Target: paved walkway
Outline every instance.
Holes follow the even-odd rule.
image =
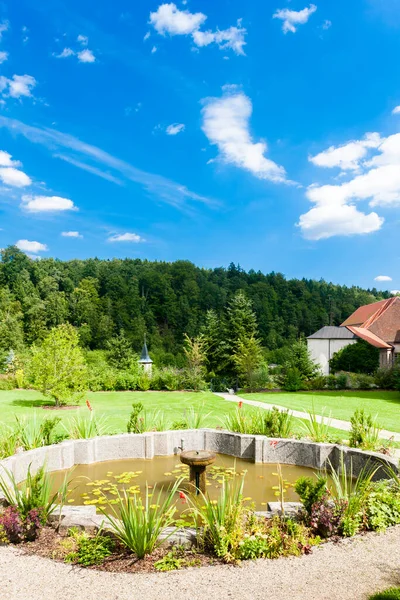
[[[285,407],[282,407],[275,403],[271,404],[242,398],[236,395],[227,393],[216,393],[214,394],[228,401],[236,403],[241,402],[244,404],[267,410],[271,409],[275,406],[281,411],[289,410]],[[350,431],[351,427],[350,422],[332,418],[329,419],[331,427],[347,431]],[[400,442],[400,433],[388,431],[389,430],[381,430],[380,437],[384,439],[391,439],[396,442]],[[311,420],[309,414],[304,412],[289,409],[291,414],[295,417],[307,420]],[[325,423],[328,417],[316,416],[316,420],[320,422],[324,419]]]

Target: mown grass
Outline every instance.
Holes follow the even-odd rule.
[[[236,402],[229,402],[208,392],[89,392],[86,396],[98,416],[105,415],[111,433],[117,433],[126,432],[126,428],[133,403],[142,402],[146,411],[161,411],[169,423],[180,420],[188,408],[192,407],[197,411],[203,411],[210,414],[206,417],[204,427],[222,427],[222,423],[226,415],[236,410],[237,406]],[[74,415],[89,413],[84,400],[80,403],[79,408],[55,410],[48,410],[42,407],[54,404],[37,392],[29,390],[15,390],[11,391],[0,391],[0,423],[15,424],[15,415],[28,418],[36,414],[38,420],[50,417],[60,417],[66,426]],[[330,432],[335,439],[348,439],[348,433],[331,427]],[[294,433],[302,433],[301,419],[294,419]],[[256,410],[248,406],[243,406],[243,410],[249,411]]]
[[[314,409],[316,414],[322,414],[323,409],[325,415],[331,413],[332,418],[349,421],[356,409],[362,409],[376,417],[381,427],[390,431],[400,432],[400,393],[385,391],[332,391],[328,390],[319,392],[278,393],[259,393],[241,394],[244,398],[301,411],[309,411]]]

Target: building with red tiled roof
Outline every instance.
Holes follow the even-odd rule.
[[[400,355],[400,297],[396,296],[389,299],[380,301],[359,307],[356,311],[345,320],[340,327],[325,327],[307,338],[308,347],[314,361],[320,365],[322,370],[325,374],[329,374],[329,361],[335,352],[349,344],[354,343],[358,339],[362,339],[373,346],[379,348],[380,354],[380,367],[390,367]]]

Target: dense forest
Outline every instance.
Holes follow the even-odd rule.
[[[135,259],[94,259],[63,261],[52,259],[33,260],[12,245],[1,252],[0,275],[0,350],[19,349],[41,341],[51,327],[68,322],[78,329],[82,346],[92,350],[106,348],[109,340],[123,331],[135,350],[139,352],[146,332],[152,358],[161,364],[172,364],[181,353],[184,335],[197,336],[204,326],[209,309],[222,320],[230,301],[238,290],[242,290],[251,301],[257,317],[259,336],[264,348],[273,351],[300,337],[309,335],[325,324],[339,324],[360,305],[388,297],[387,293],[331,284],[321,280],[294,279],[288,280],[280,273],[265,274],[251,270],[247,272],[232,263],[228,268],[203,269],[187,261],[157,262]]]

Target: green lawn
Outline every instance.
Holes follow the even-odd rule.
[[[125,432],[128,420],[133,402],[142,402],[146,410],[153,411],[160,410],[170,424],[183,416],[185,409],[193,407],[198,411],[203,411],[210,414],[205,421],[205,427],[221,427],[224,416],[236,410],[237,404],[233,402],[228,402],[208,392],[197,393],[182,392],[91,392],[86,395],[97,415],[106,415],[111,433]],[[3,423],[14,424],[16,415],[28,418],[35,416],[39,419],[49,417],[60,416],[63,422],[67,424],[69,419],[78,412],[89,414],[85,402],[81,401],[79,409],[46,410],[42,407],[52,404],[38,392],[27,390],[16,390],[12,391],[0,391],[0,425]],[[346,439],[349,435],[345,432],[331,428],[331,434],[338,439]],[[295,418],[294,427],[295,432],[301,432],[301,420]],[[242,410],[253,411],[251,407],[243,406]]]
[[[366,412],[378,417],[378,421],[381,427],[391,431],[400,432],[400,393],[384,391],[327,391],[320,392],[278,393],[259,393],[241,394],[245,398],[302,411],[309,411],[314,406],[316,414],[321,414],[325,407],[325,414],[330,414],[334,418],[349,421],[355,410],[363,408]]]
[[[152,411],[160,410],[168,421],[178,420],[184,413],[185,409],[193,406],[197,410],[203,409],[205,413],[212,412],[206,421],[206,426],[214,426],[221,425],[220,419],[229,412],[235,409],[235,405],[227,402],[207,392],[202,393],[176,392],[90,392],[86,395],[97,415],[106,415],[110,426],[110,430],[114,432],[126,431],[126,426],[132,407],[132,403],[142,402],[146,410]],[[78,412],[90,414],[84,400],[79,403],[79,408],[75,409],[48,410],[42,407],[53,403],[44,397],[38,392],[27,390],[16,390],[14,391],[0,391],[0,423],[13,423],[16,415],[28,417],[36,414],[39,419],[56,416],[61,417],[63,422],[67,422],[69,418]]]

